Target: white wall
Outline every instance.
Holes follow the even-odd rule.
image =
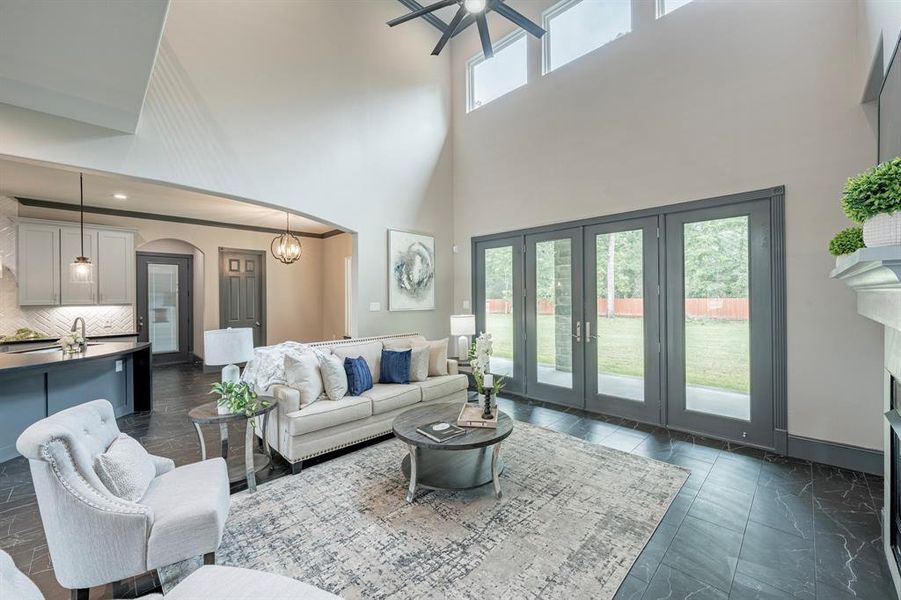
[[[422,21],[391,29],[384,22],[405,10],[395,0],[282,2],[259,0],[220,2],[172,2],[159,55],[136,134],[128,135],[0,104],[0,153],[176,184],[268,204],[288,206],[356,232],[358,332],[363,335],[413,329],[430,336],[445,335],[452,302],[452,239],[449,52],[439,58],[429,56],[438,32]],[[437,252],[437,311],[387,313],[386,230],[390,227],[435,233]],[[367,312],[370,302],[380,302],[380,312]]]
[[[467,31],[453,49],[453,80],[455,241],[462,250],[455,258],[455,309],[470,295],[470,236],[711,197],[783,184],[786,188],[788,307],[788,426],[791,434],[874,448],[881,447],[882,352],[880,327],[856,314],[854,293],[827,276],[834,264],[826,249],[832,234],[849,224],[838,206],[843,180],[875,163],[876,139],[860,104],[862,77],[856,64],[857,7],[854,1],[807,2],[785,1],[695,1],[657,21],[647,2],[638,13],[649,18],[635,24],[633,32],[549,74],[540,75],[540,43],[531,39],[529,84],[469,114],[465,113],[465,61],[480,51],[476,31]],[[510,5],[537,20],[548,1],[511,1]],[[490,23],[495,38],[511,29],[495,17]]]

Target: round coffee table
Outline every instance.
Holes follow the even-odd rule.
[[[251,493],[256,491],[256,480],[255,473],[269,465],[271,461],[271,452],[268,442],[268,417],[277,405],[277,399],[269,396],[259,396],[257,400],[265,400],[269,405],[260,408],[249,417],[242,413],[233,413],[219,414],[217,402],[209,402],[189,410],[189,416],[193,423],[199,440],[202,461],[207,459],[207,451],[200,425],[218,425],[220,437],[220,447],[222,459],[228,460],[228,422],[246,421],[245,446],[245,463],[243,467],[229,467],[229,480],[233,482],[246,478],[248,488]],[[254,452],[254,429],[252,421],[262,416],[262,436],[263,453]]]
[[[410,481],[405,501],[412,503],[417,487],[454,490],[472,489],[493,482],[496,497],[501,498],[499,475],[505,466],[499,457],[501,442],[509,436],[513,429],[513,420],[504,412],[498,410],[498,425],[496,429],[466,428],[466,434],[441,443],[435,441],[417,432],[416,428],[439,420],[454,424],[462,408],[462,402],[429,405],[414,408],[397,416],[393,424],[393,434],[408,445],[409,454],[402,461],[402,471]]]

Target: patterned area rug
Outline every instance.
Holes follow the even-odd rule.
[[[406,482],[399,465],[407,449],[397,439],[371,446],[261,486],[256,494],[240,493],[232,498],[231,512],[216,562],[287,575],[347,598],[612,598],[685,480],[689,472],[671,465],[581,441],[574,437],[518,422],[501,450],[507,465],[501,477],[503,497],[496,501],[491,485],[464,492],[418,490],[414,505],[404,502]],[[178,575],[164,572],[167,585]]]

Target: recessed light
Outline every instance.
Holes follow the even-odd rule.
[[[128,196],[126,194],[120,193],[115,193],[114,192],[113,197],[118,200],[127,200]]]

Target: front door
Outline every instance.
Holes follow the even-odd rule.
[[[137,328],[139,341],[150,342],[154,364],[170,364],[191,362],[193,353],[193,314],[192,281],[193,257],[188,255],[145,253],[137,252]]]
[[[265,252],[220,248],[220,327],[225,328],[252,328],[254,347],[265,345]]]

